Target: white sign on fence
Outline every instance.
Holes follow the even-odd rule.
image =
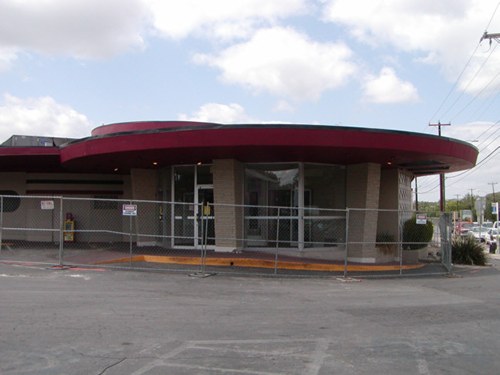
[[[416,224],[420,224],[424,225],[427,224],[427,214],[417,214],[416,217]]]
[[[123,204],[122,208],[122,212],[123,216],[137,216],[137,205],[131,204]]]
[[[42,200],[41,203],[41,209],[44,210],[54,210],[54,201],[52,200]]]

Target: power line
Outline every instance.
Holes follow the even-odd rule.
[[[456,88],[462,76],[468,67],[480,45],[480,43],[478,43],[476,47],[470,56],[464,67],[455,81],[453,85],[446,96],[441,103],[437,109],[431,117],[431,120],[428,122],[431,122],[439,112],[441,110],[445,103]]]
[[[487,57],[479,67],[469,81],[462,90],[458,96],[455,100],[442,115],[441,117],[444,117],[458,102],[464,95],[467,90],[472,83],[477,77],[482,70],[496,48],[497,46],[496,44],[493,49],[492,49]]]
[[[451,179],[459,177],[463,177],[458,180],[456,180],[448,184],[447,186],[450,187],[454,185],[465,178],[466,176],[467,175],[476,171],[477,171],[477,167],[485,163],[490,160],[490,159],[500,148],[500,146],[498,146],[478,163],[476,165],[474,168],[470,169],[459,174],[453,176],[447,177],[447,179]],[[438,183],[428,190],[426,191],[419,191],[419,195],[429,194],[430,193],[435,192],[438,187],[440,187],[440,184]]]
[[[500,146],[497,146],[494,150],[472,168],[463,172],[453,176],[447,177],[447,179],[451,179],[463,176],[470,173],[477,171],[477,167],[484,163],[488,161],[490,157],[492,157],[500,147]],[[452,182],[454,183],[449,184],[449,186],[451,186],[456,183],[463,179],[462,177],[462,179]]]
[[[500,122],[500,121],[498,121],[494,123],[484,131],[477,137],[479,139],[480,138],[492,128],[497,124]],[[496,132],[495,130],[494,134]],[[498,129],[497,130],[498,132]]]
[[[447,94],[431,117],[431,120],[428,122],[431,122],[441,110],[451,95],[457,87],[462,77],[469,66],[479,47],[482,41],[488,34],[485,32],[479,42],[474,49],[462,70],[456,79],[453,85]],[[493,20],[500,5],[500,0],[496,6],[486,26],[485,30],[487,30],[491,24]],[[463,94],[463,90],[462,93],[456,101],[447,109],[445,113],[449,112],[460,98]],[[476,73],[474,77],[479,73],[480,68]],[[471,83],[469,82],[467,86]]]
[[[457,119],[455,118],[459,115],[481,95],[500,75],[500,72],[499,72],[476,94],[474,96],[460,111],[458,111],[452,119]]]
[[[500,5],[500,1],[499,1],[496,6],[488,23],[485,29],[486,30],[488,29],[491,24],[492,21]]]

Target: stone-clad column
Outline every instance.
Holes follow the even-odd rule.
[[[158,173],[156,170],[142,169],[131,169],[131,175],[132,195],[134,200],[156,200],[160,199],[157,195],[159,185],[158,182]],[[160,229],[159,214],[159,205],[151,203],[138,204],[138,215],[135,219],[136,231],[139,233],[151,235],[157,235]],[[153,237],[149,237],[139,236],[137,239],[137,246],[145,246],[156,245],[158,241]]]
[[[380,189],[380,184],[381,168],[379,164],[371,163],[353,165],[347,166],[347,171],[346,188],[347,194],[346,198],[347,208],[352,209],[349,214],[348,230],[348,260],[355,262],[372,263],[376,262],[377,251],[375,246],[377,230]],[[360,242],[360,244],[351,244],[351,242]]]
[[[215,223],[216,251],[233,251],[241,248],[243,241],[243,210],[241,206],[234,206],[243,204],[244,165],[238,161],[233,159],[221,159],[213,161],[212,171],[213,175],[215,210]]]

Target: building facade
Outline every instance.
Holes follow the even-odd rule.
[[[412,204],[411,183],[414,177],[463,170],[475,166],[478,150],[467,143],[452,139],[416,133],[348,127],[280,124],[264,125],[229,125],[175,121],[170,122],[135,122],[106,125],[94,129],[90,137],[79,139],[13,136],[0,147],[0,196],[67,196],[156,202],[155,214],[137,224],[137,231],[154,235],[139,237],[136,242],[170,248],[196,249],[200,247],[200,238],[205,238],[204,245],[219,251],[272,248],[278,246],[300,252],[346,243],[346,226],[355,244],[350,247],[351,261],[374,262],[377,255],[373,245],[378,233],[398,234],[398,211],[410,212]],[[92,210],[79,210],[77,206],[68,208],[83,227],[97,216],[104,217],[118,207],[102,203],[93,205]],[[39,209],[37,201],[16,207],[12,199],[4,207],[4,219],[29,223],[31,211]],[[50,233],[26,233],[26,240],[52,240]],[[119,232],[127,222],[110,217],[110,221]],[[346,217],[346,208],[355,210],[351,217]]]

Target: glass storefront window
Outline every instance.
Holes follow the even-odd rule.
[[[247,239],[247,246],[266,247],[275,245],[277,241],[281,243],[281,246],[290,247],[296,246],[298,229],[297,212],[294,208],[298,207],[298,194],[299,173],[298,164],[260,164],[255,165],[248,165],[245,172],[245,204],[250,206],[246,207],[245,218],[245,223]],[[275,220],[279,215],[280,221]]]
[[[335,213],[335,209],[344,211],[345,207],[345,168],[340,166],[292,163],[288,164],[248,164],[245,171],[245,203],[246,207],[245,220],[246,245],[250,247],[271,247],[277,245],[281,247],[314,247],[316,242],[327,240],[336,241],[343,232],[344,228],[338,224],[343,223],[341,211]]]
[[[345,217],[344,210],[346,206],[345,175],[345,167],[311,164],[304,164],[304,247],[315,247],[322,243],[326,243],[332,245],[342,242],[345,236]]]
[[[306,210],[305,214],[314,213],[313,208],[328,209],[345,209],[345,167],[309,164],[304,164],[304,185],[305,191],[304,202],[304,206],[312,210]]]
[[[296,194],[298,187],[299,172],[298,165],[294,164],[288,165],[250,165],[246,168],[245,179],[246,204],[264,206],[297,207]]]

